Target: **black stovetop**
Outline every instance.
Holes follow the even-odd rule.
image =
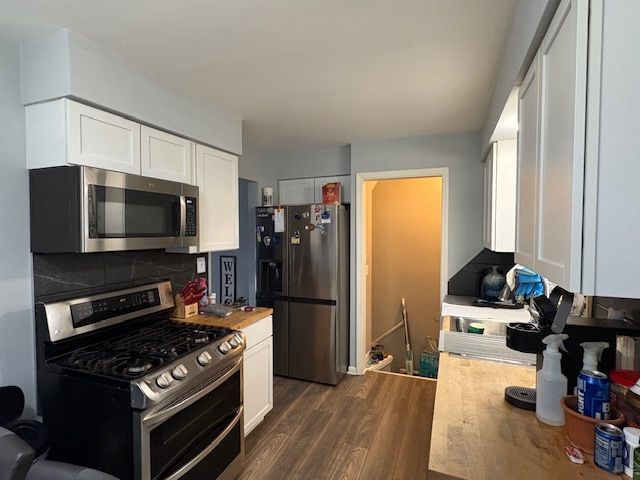
[[[63,368],[106,377],[125,380],[135,380],[155,370],[232,332],[233,331],[225,328],[202,325],[188,324],[167,319],[158,321],[129,333],[120,335],[73,351],[51,362]]]

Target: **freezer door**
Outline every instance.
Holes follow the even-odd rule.
[[[289,355],[288,351],[289,347],[288,342],[289,331],[288,310],[288,302],[283,300],[274,300],[273,305],[273,371],[275,375],[284,376],[289,376],[289,370],[288,359]]]
[[[288,350],[289,324],[288,317],[289,313],[288,308],[288,300],[285,298],[272,297],[258,294],[256,300],[256,305],[259,307],[273,308],[272,320],[273,330],[273,371],[274,375],[285,376],[289,376],[288,355]]]
[[[340,379],[337,371],[336,352],[336,307],[332,305],[289,302],[289,376],[304,380],[336,385]]]
[[[287,231],[287,240],[289,251],[289,297],[328,300],[336,300],[338,292],[338,235],[340,228],[336,205],[288,206]]]

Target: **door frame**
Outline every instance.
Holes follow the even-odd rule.
[[[366,217],[367,206],[364,191],[364,183],[368,181],[398,179],[406,179],[436,177],[442,177],[442,207],[440,277],[440,300],[444,300],[448,278],[448,228],[449,206],[449,167],[433,168],[402,170],[355,173],[355,210],[354,214],[356,223],[355,254],[355,333],[356,341],[355,350],[356,354],[355,365],[355,373],[359,375],[363,374],[367,364],[367,354],[369,350],[365,339],[366,325],[366,283],[364,275],[366,246],[365,239]]]

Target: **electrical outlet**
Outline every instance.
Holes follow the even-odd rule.
[[[206,271],[206,266],[205,257],[198,257],[197,260],[197,273],[200,274],[205,273]]]

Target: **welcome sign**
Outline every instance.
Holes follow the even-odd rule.
[[[220,256],[220,264],[221,280],[220,278],[221,291],[220,302],[226,305],[230,305],[235,302],[236,288],[236,256]]]

